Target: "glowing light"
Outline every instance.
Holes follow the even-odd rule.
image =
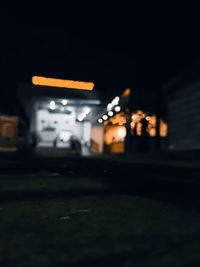
[[[84,112],[86,115],[90,113],[90,108],[86,107],[84,110]]]
[[[113,111],[109,111],[108,114],[109,116],[113,116],[114,112],[113,114]]]
[[[110,102],[107,106],[107,111],[111,110],[113,108],[113,104],[111,103]]]
[[[120,138],[124,138],[126,135],[126,128],[125,127],[121,127],[117,129],[117,133],[119,137]]]
[[[99,118],[98,121],[100,123],[104,122],[103,121],[103,119]]]
[[[102,119],[103,117],[103,120],[107,120],[108,118],[108,116],[107,115],[103,115]]]
[[[136,123],[132,122],[130,124],[133,129],[135,125],[135,124]]]
[[[132,118],[134,120],[138,117],[135,115],[133,115]]]
[[[120,106],[116,106],[115,109],[116,112],[118,112],[122,109],[121,108]]]
[[[62,102],[63,105],[67,105],[68,101],[65,99],[63,99]]]
[[[69,80],[57,79],[53,78],[49,78],[37,76],[33,76],[32,79],[32,83],[35,85],[45,86],[58,87],[75,89],[84,90],[89,90],[89,91],[93,90],[94,86],[94,83],[90,82],[86,82]]]
[[[49,106],[51,110],[54,110],[55,108],[55,101],[50,101],[50,105]]]
[[[116,105],[118,105],[120,99],[117,95],[112,101],[113,106]]]
[[[127,88],[122,95],[122,97],[128,97],[130,95],[131,89]]]
[[[91,111],[90,108],[86,107],[84,108],[84,112],[79,115],[78,118],[78,119],[80,122],[83,121],[83,120],[90,112]]]
[[[85,113],[81,113],[78,117],[78,119],[80,122],[84,120],[83,119],[87,116],[86,115]]]

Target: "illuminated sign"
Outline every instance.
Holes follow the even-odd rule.
[[[45,86],[58,87],[66,88],[83,90],[87,90],[92,91],[94,87],[94,83],[90,82],[86,82],[69,80],[57,79],[53,78],[49,78],[37,76],[33,76],[32,79],[32,83],[35,85]]]

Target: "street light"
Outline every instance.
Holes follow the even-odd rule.
[[[118,112],[122,109],[121,108],[120,106],[116,106],[115,109],[116,112]]]
[[[103,115],[102,119],[103,117],[103,120],[107,120],[108,118],[108,116],[107,115]]]

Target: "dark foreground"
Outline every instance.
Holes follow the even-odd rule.
[[[0,159],[0,266],[155,266],[185,266],[200,266],[200,169],[197,164],[191,164],[180,162],[165,163],[156,161],[144,160],[130,160],[103,158],[80,158],[73,156],[69,158],[57,158],[17,161]]]

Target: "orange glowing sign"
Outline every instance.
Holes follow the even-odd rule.
[[[45,86],[58,87],[66,88],[83,90],[87,90],[92,91],[94,87],[94,83],[90,82],[86,82],[69,80],[57,79],[53,78],[49,78],[37,76],[33,76],[32,79],[32,83],[35,85]]]

